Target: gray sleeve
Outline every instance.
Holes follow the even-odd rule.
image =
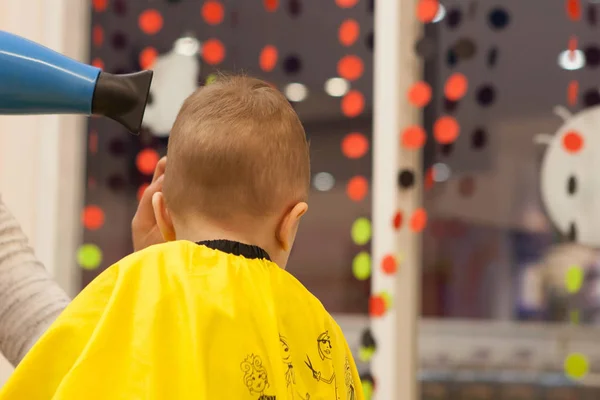
[[[67,295],[52,278],[45,268],[36,258],[27,240],[18,223],[10,213],[0,199],[0,350],[12,365],[17,365],[41,335],[52,323],[70,301]]]

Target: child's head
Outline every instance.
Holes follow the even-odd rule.
[[[179,239],[197,240],[218,239],[232,239],[264,247],[278,264],[284,267],[294,241],[300,217],[305,213],[310,178],[309,153],[305,133],[298,116],[280,92],[261,80],[240,76],[224,77],[192,94],[184,103],[175,122],[169,139],[166,169],[162,195],[157,195],[153,202],[160,228],[166,240]]]

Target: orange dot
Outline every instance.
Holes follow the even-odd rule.
[[[356,90],[350,90],[342,99],[341,104],[341,108],[344,115],[350,118],[356,117],[360,115],[363,111],[365,106],[365,100],[363,95],[360,91]]]
[[[346,135],[342,141],[341,148],[342,146],[342,153],[347,157],[351,159],[357,159],[362,157],[366,154],[369,149],[369,141],[363,134],[359,133],[351,133]]]
[[[336,4],[341,8],[351,8],[355,6],[358,2],[360,0],[336,0]]]
[[[259,63],[260,67],[263,71],[268,72],[272,71],[275,67],[278,59],[278,51],[276,47],[272,45],[266,45],[261,51],[259,58]]]
[[[144,149],[137,154],[136,161],[136,165],[139,171],[145,175],[149,175],[153,174],[155,168],[159,160],[159,155],[155,150],[151,149]]]
[[[85,207],[82,213],[82,221],[85,228],[91,230],[96,230],[102,227],[104,223],[104,213],[102,209],[97,206],[91,205]]]
[[[426,227],[427,221],[427,212],[422,208],[418,208],[420,209],[415,210],[411,217],[410,222],[410,227],[413,232],[421,232]]]
[[[458,73],[453,73],[447,80],[445,84],[445,95],[449,100],[456,101],[462,98],[466,94],[468,87],[468,81],[464,74]]]
[[[567,13],[569,17],[572,21],[576,21],[580,20],[581,16],[581,5],[579,0],[567,0],[566,5]]]
[[[143,49],[140,54],[139,59],[139,63],[141,68],[145,70],[151,68],[155,62],[158,56],[158,52],[154,47],[150,47],[150,46]]]
[[[102,27],[98,25],[95,25],[93,29],[92,37],[94,46],[99,47],[103,44],[104,38],[104,32]]]
[[[92,64],[93,66],[102,70],[104,69],[104,65],[103,61],[99,58],[95,58],[92,62]]]
[[[369,188],[369,184],[366,178],[362,176],[356,176],[351,178],[347,185],[346,189],[348,197],[352,200],[357,202],[361,201],[365,198],[368,193]]]
[[[163,18],[159,11],[152,9],[148,9],[141,13],[139,17],[138,23],[141,30],[145,33],[149,35],[153,35],[157,33],[162,29],[163,23]]]
[[[267,11],[272,12],[276,11],[279,5],[279,0],[264,0],[264,6]]]
[[[563,146],[567,152],[572,153],[576,153],[580,151],[583,147],[584,141],[582,136],[578,132],[574,131],[569,131],[563,136],[562,141]]]
[[[426,23],[430,22],[434,19],[437,14],[439,7],[439,0],[420,0],[417,6],[417,17],[421,22]]]
[[[568,49],[570,52],[569,56],[572,60],[575,56],[575,52],[578,48],[578,40],[577,36],[572,36],[569,40],[568,45]]]
[[[403,214],[399,211],[397,212],[396,212],[393,219],[392,224],[395,230],[399,230],[401,227],[403,220]]]
[[[212,0],[207,0],[202,7],[202,16],[205,22],[210,25],[218,25],[223,21],[225,12],[223,6],[220,1]]]
[[[424,107],[430,102],[432,94],[432,90],[429,84],[423,81],[419,81],[412,85],[407,94],[408,99],[410,103],[417,107]]]
[[[386,306],[385,301],[383,297],[378,295],[379,296],[371,296],[369,300],[369,313],[370,315],[375,317],[379,317],[384,315],[386,310]]]
[[[338,75],[348,80],[353,81],[359,79],[362,75],[364,71],[364,67],[362,59],[360,57],[352,55],[348,55],[340,59],[337,66]]]
[[[406,127],[402,134],[401,139],[402,146],[406,149],[412,150],[419,149],[425,144],[426,138],[426,134],[423,128],[416,125]]]
[[[395,257],[391,255],[388,255],[383,258],[381,268],[382,266],[382,270],[385,274],[390,275],[394,274],[397,270],[397,263]]]
[[[203,43],[202,48],[202,54],[203,58],[207,63],[212,65],[216,65],[220,63],[224,60],[225,56],[225,48],[221,41],[217,39],[209,39]]]
[[[351,46],[358,40],[360,33],[360,25],[356,20],[352,19],[346,19],[340,26],[338,30],[338,36],[339,40],[342,45],[347,47]]]
[[[574,80],[569,83],[567,91],[567,100],[569,105],[573,106],[577,104],[578,95],[579,89],[579,82]]]
[[[106,0],[93,0],[93,7],[96,12],[101,12],[106,10],[108,1]]]
[[[432,167],[429,167],[426,172],[424,181],[424,185],[425,189],[429,190],[430,189],[434,186],[434,181],[433,177],[434,177],[433,173],[434,171]]]
[[[138,201],[140,201],[145,191],[149,186],[149,184],[147,183],[143,183],[138,189],[137,193],[137,197]]]
[[[96,131],[91,131],[90,133],[88,142],[89,148],[90,153],[94,154],[97,153],[98,147],[98,136]]]
[[[454,142],[457,138],[459,134],[460,130],[459,124],[453,117],[447,116],[441,116],[434,124],[434,136],[438,143],[443,144],[448,144]]]

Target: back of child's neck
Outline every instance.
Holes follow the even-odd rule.
[[[217,240],[226,240],[260,247],[267,251],[268,244],[260,236],[260,232],[256,231],[252,233],[248,233],[230,230],[210,225],[206,225],[201,227],[180,227],[176,228],[176,239],[191,241],[196,243]]]

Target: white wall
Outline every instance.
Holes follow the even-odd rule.
[[[75,253],[80,235],[79,213],[83,188],[85,118],[70,116],[0,116],[0,195],[22,225],[38,256],[67,292],[74,294],[76,287]],[[80,0],[0,0],[0,29],[23,36],[79,60],[86,61],[89,36],[89,2]],[[11,370],[4,361],[0,359],[0,384]]]

